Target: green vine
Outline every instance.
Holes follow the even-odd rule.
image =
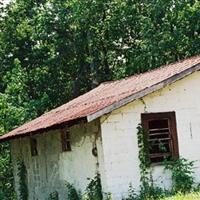
[[[27,179],[27,172],[26,167],[23,161],[18,161],[18,168],[19,184],[19,199],[22,200],[28,200],[28,194]]]
[[[89,184],[88,185],[86,189],[86,198],[84,199],[89,200],[103,200],[103,195],[101,183],[100,175],[98,172],[95,177],[92,179],[91,179]]]
[[[89,179],[90,181],[86,188],[84,195],[80,195],[82,194],[79,192],[78,193],[76,189],[72,184],[68,183],[67,184],[67,199],[72,200],[103,200],[103,195],[101,183],[100,175],[98,172],[93,179]],[[109,194],[105,194],[105,200],[111,200],[111,195]]]
[[[193,174],[193,166],[194,162],[193,161],[189,161],[183,158],[177,159],[173,161],[169,161],[165,160],[163,163],[166,169],[170,170],[172,173],[172,178],[173,186],[172,191],[164,191],[160,187],[156,187],[153,182],[153,179],[150,168],[150,161],[148,155],[148,146],[147,141],[145,137],[145,132],[142,126],[139,124],[137,128],[138,131],[137,136],[138,140],[139,156],[138,155],[140,162],[139,166],[140,168],[140,178],[141,184],[140,199],[158,199],[168,194],[173,194],[179,192],[183,193],[188,192],[190,192],[193,188],[194,181]]]
[[[78,193],[75,187],[73,187],[75,186],[69,183],[66,184],[67,190],[67,199],[72,200],[81,200],[81,195],[79,191]]]
[[[141,186],[141,190],[146,190],[149,185],[150,178],[149,177],[149,170],[148,170],[150,166],[150,162],[148,156],[148,152],[147,145],[145,137],[145,132],[140,123],[137,128],[138,132],[137,133],[138,144],[139,150],[139,156],[138,156],[140,163],[139,165],[140,169],[140,176],[141,174],[140,180],[142,185]]]
[[[172,184],[173,182],[172,192],[175,193],[179,192],[184,193],[190,192],[193,188],[194,184],[194,176],[193,178],[194,170],[193,172],[194,166],[194,161],[188,161],[188,160],[184,158],[180,158],[172,161],[164,161],[165,169],[167,169],[171,171],[172,175]]]
[[[54,192],[50,194],[48,200],[59,200],[59,196],[57,191],[54,191]]]
[[[149,199],[158,199],[163,196],[163,191],[161,188],[154,185],[153,179],[150,168],[150,162],[148,152],[148,146],[147,141],[145,137],[146,135],[145,131],[141,125],[140,123],[137,128],[138,132],[137,133],[138,143],[139,153],[139,157],[138,155],[140,162],[139,166],[140,168],[140,175],[141,189],[139,197],[135,198],[138,199],[144,199],[142,200]]]

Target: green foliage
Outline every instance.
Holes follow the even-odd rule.
[[[187,194],[183,193],[185,194],[179,193],[170,197],[163,198],[162,200],[196,200],[200,199],[200,193],[198,192],[192,192]]]
[[[12,2],[5,7],[0,3],[0,123],[0,134],[3,134],[24,123],[38,116],[99,85],[102,81],[113,80],[149,70],[161,65],[200,53],[199,35],[200,31],[200,2],[196,0],[178,0],[170,1],[162,0],[152,1],[120,0],[105,1],[101,0],[70,0],[66,1],[54,0],[17,0]],[[8,144],[0,145],[1,150],[0,159],[0,194],[6,200],[13,199],[13,183]]]
[[[101,184],[100,175],[98,172],[95,177],[92,179],[90,179],[90,181],[87,187],[86,188],[84,196],[77,192],[77,191],[73,185],[69,183],[67,183],[67,199],[72,200],[103,200],[103,196]],[[105,194],[105,199],[110,200],[112,199],[108,193],[106,196]]]
[[[162,198],[168,195],[169,193],[170,192],[166,191],[159,187],[154,185],[153,182],[150,182],[145,189],[146,190],[141,190],[141,191],[137,198],[135,199],[142,200],[154,200],[158,199],[157,200]]]
[[[49,196],[48,200],[59,200],[59,196],[57,191],[54,192],[49,195]],[[70,199],[70,198],[69,197],[69,199]],[[78,199],[77,198],[77,200],[78,200]]]
[[[150,163],[148,157],[148,151],[146,142],[145,133],[145,132],[142,126],[139,124],[137,128],[138,131],[137,134],[138,143],[139,153],[138,157],[140,162],[139,166],[140,168],[140,173],[141,179],[140,177],[141,185],[141,191],[146,191],[149,187],[150,178],[149,177],[149,171]]]
[[[28,200],[28,188],[27,183],[28,185],[27,180],[27,172],[26,167],[23,161],[18,161],[18,168],[19,184],[19,200]]]
[[[140,169],[140,179],[141,183],[140,190],[140,194],[136,194],[132,186],[129,186],[128,195],[129,196],[124,199],[126,200],[152,200],[161,198],[165,195],[165,191],[159,187],[155,186],[153,182],[153,180],[150,169],[150,163],[148,155],[148,148],[147,141],[145,137],[145,132],[142,126],[139,124],[137,128],[138,132],[137,133],[138,145],[139,151],[139,155],[138,155],[140,163],[139,165]]]
[[[189,198],[199,196],[199,188],[194,188],[193,171],[193,162],[188,160],[181,158],[174,161],[175,162],[164,161],[165,169],[172,171],[172,179],[174,186],[171,190],[165,190],[155,185],[152,177],[150,173],[145,179],[145,185],[141,185],[141,190],[139,194],[135,192],[135,191],[131,184],[129,185],[128,192],[128,196],[121,200],[160,200],[183,199],[187,196]],[[103,194],[101,186],[100,176],[97,172],[97,174],[90,182],[87,187],[84,195],[82,197],[76,190],[73,185],[67,183],[67,188],[68,194],[67,199],[72,200],[103,200]],[[111,194],[105,194],[104,197],[105,200],[112,200]],[[188,194],[191,190],[196,191],[195,193]],[[142,132],[141,126],[137,129]]]
[[[103,200],[103,196],[101,184],[100,174],[98,172],[94,178],[90,180],[90,182],[87,187],[86,189],[85,196],[85,200]]]
[[[137,130],[138,128],[138,132],[137,134],[138,138],[139,156],[140,163],[139,168],[140,166],[141,184],[141,190],[139,196],[135,195],[132,189],[130,193],[129,191],[129,197],[126,199],[142,199],[147,200],[152,199],[159,199],[169,194],[178,192],[185,193],[190,192],[193,188],[194,181],[193,174],[193,166],[194,162],[193,161],[189,161],[183,158],[177,159],[172,162],[173,161],[167,161],[167,160],[163,163],[166,169],[170,170],[172,174],[172,178],[173,186],[172,191],[165,191],[162,189],[154,185],[153,179],[151,173],[150,167],[150,163],[148,157],[148,151],[145,137],[145,133],[141,125],[138,125]]]
[[[112,196],[111,193],[105,193],[104,195],[104,199],[107,200],[112,200]]]
[[[165,162],[165,169],[169,169],[172,173],[173,191],[173,192],[177,193],[178,192],[185,193],[190,192],[193,188],[194,180],[193,173],[194,163],[193,161],[189,161],[184,158],[181,158],[170,162],[166,161]]]
[[[137,194],[135,192],[133,187],[131,186],[133,185],[129,185],[128,191],[128,195],[125,199],[124,197],[123,200],[136,200],[137,198]]]
[[[67,188],[67,199],[72,200],[81,200],[81,196],[77,191],[73,185],[69,183],[66,184]]]
[[[13,179],[12,170],[12,166],[10,166],[10,161],[9,144],[7,143],[5,143],[0,145],[0,181],[0,199],[3,200],[15,200],[16,198],[15,194],[13,190]]]

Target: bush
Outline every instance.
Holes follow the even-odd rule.
[[[190,192],[193,188],[194,181],[193,174],[193,169],[194,161],[189,161],[183,158],[181,158],[170,162],[166,161],[165,165],[165,169],[167,169],[171,170],[172,174],[172,178],[173,186],[172,191],[176,193],[179,192],[183,193]]]
[[[88,200],[103,200],[103,196],[101,182],[100,175],[98,172],[95,177],[92,179],[91,179],[89,184],[86,189],[85,199]]]
[[[67,183],[66,187],[67,185],[67,193],[68,191],[67,199],[72,200],[81,200],[81,197],[79,196],[81,196],[77,191],[73,185],[69,183]]]

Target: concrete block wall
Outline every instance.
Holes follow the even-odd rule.
[[[118,200],[127,195],[129,185],[132,185],[136,192],[139,191],[140,181],[140,174],[138,154],[137,133],[137,127],[141,120],[141,113],[176,111],[176,115],[178,138],[180,156],[190,160],[195,160],[195,172],[194,176],[196,181],[200,183],[200,155],[198,151],[200,143],[200,108],[199,104],[200,94],[200,72],[196,72],[191,75],[143,98],[128,104],[100,118],[100,125],[98,120],[87,124],[80,124],[70,128],[71,136],[72,152],[62,152],[59,129],[35,136],[38,142],[38,149],[39,155],[33,158],[30,153],[29,137],[12,141],[11,146],[15,177],[16,189],[18,191],[17,160],[23,159],[28,171],[29,195],[29,200],[45,200],[51,192],[57,191],[61,200],[66,199],[66,188],[65,183],[68,182],[72,184],[79,190],[83,192],[89,182],[88,178],[93,178],[98,168],[101,175],[102,185],[104,192],[111,192],[114,200]],[[169,171],[165,171],[163,165],[151,167],[154,183],[166,189],[171,187],[171,175]],[[92,150],[96,141],[98,149],[98,159],[92,155]]]
[[[42,134],[33,136],[37,139],[38,145],[38,156],[32,157],[30,151],[30,138],[28,137],[20,139],[17,139],[11,142],[12,162],[13,162],[16,191],[19,193],[19,185],[18,168],[17,164],[18,160],[23,160],[27,169],[28,186],[29,194],[29,200],[46,200],[50,194],[56,191],[58,192],[60,200],[66,200],[67,198],[66,194],[67,190],[66,185],[67,182],[74,185],[75,188],[83,193],[89,182],[88,178],[93,178],[97,170],[102,170],[102,151],[98,120],[87,124],[83,123],[74,126],[70,128],[71,145],[72,151],[68,152],[62,152],[61,145],[60,130],[55,130]],[[98,148],[98,159],[92,155],[92,149],[96,141]]]
[[[196,161],[194,170],[195,172],[194,176],[197,182],[200,182],[200,154],[199,154],[200,138],[200,72],[196,72],[191,75],[168,86],[160,90],[148,95],[143,98],[128,104],[102,117],[101,118],[101,128],[103,148],[104,162],[106,182],[104,188],[107,192],[111,192],[115,200],[119,199],[127,195],[128,187],[131,183],[137,192],[140,184],[139,161],[138,156],[137,131],[137,127],[140,122],[141,124],[141,113],[164,112],[175,111],[176,115],[178,138],[180,156],[190,160]],[[167,189],[171,187],[171,175],[169,171],[165,171],[163,165],[158,165],[151,168],[155,184]]]

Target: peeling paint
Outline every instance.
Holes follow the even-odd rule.
[[[29,139],[28,137],[19,140],[15,140],[11,142],[12,155],[12,159],[14,167],[14,173],[16,189],[18,193],[19,180],[17,176],[17,172],[16,159],[23,159],[27,169],[29,196],[29,200],[35,200],[37,199],[44,200],[48,198],[50,194],[54,194],[57,190],[60,199],[63,200],[66,196],[67,189],[65,185],[68,182],[74,185],[77,190],[84,191],[89,182],[88,178],[93,178],[97,170],[99,170],[101,163],[101,146],[99,128],[99,121],[95,121],[90,123],[77,125],[70,128],[72,152],[61,152],[61,139],[59,130],[52,131],[35,137],[38,142],[38,151],[39,155],[32,157],[30,152]],[[92,149],[95,143],[97,147],[99,157],[94,157],[92,154]]]

